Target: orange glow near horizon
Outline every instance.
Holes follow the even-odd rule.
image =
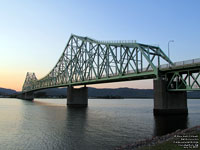
[[[73,1],[19,1],[13,0],[12,2],[3,0],[0,6],[1,13],[0,14],[1,21],[0,28],[0,87],[21,91],[27,72],[34,72],[37,78],[40,79],[49,73],[54,67],[64,53],[64,50],[68,48],[70,38],[72,34],[84,37],[88,37],[100,41],[115,41],[119,43],[123,41],[130,42],[129,40],[150,45],[159,46],[166,55],[169,53],[169,59],[173,62],[196,59],[200,58],[199,42],[200,44],[200,18],[200,1],[197,0],[190,3],[186,0],[181,2],[177,0],[170,3],[167,1],[139,1],[134,0],[122,1],[95,1],[91,3],[91,1],[81,1],[77,2]],[[143,89],[153,89],[153,81],[152,80],[144,80],[97,84],[86,85],[87,87],[104,88],[118,88],[123,87]],[[144,69],[148,64],[148,60],[144,58],[138,57],[137,63],[130,64],[129,69],[136,68],[136,65],[143,65]],[[125,52],[122,58],[126,64],[129,60],[125,57],[130,54]],[[101,64],[105,64],[103,55],[107,54],[106,50],[102,55],[100,60]],[[169,63],[160,57],[160,65]],[[112,65],[117,61],[113,59],[109,59]],[[135,59],[135,52],[133,52],[131,57]],[[175,41],[169,45],[169,40]],[[121,59],[118,53],[115,57]],[[79,47],[81,42],[78,42]],[[86,48],[83,45],[83,50]],[[92,45],[91,49],[95,48]],[[126,65],[122,64],[123,68]]]
[[[22,89],[23,84],[25,79],[25,75],[27,75],[23,73],[25,72],[0,72],[0,87],[3,88],[12,89],[17,91],[21,91]],[[152,84],[154,82],[150,79],[151,80],[145,80],[133,81],[117,82],[111,83],[95,84],[87,85],[88,87],[101,88],[120,88],[125,87],[130,88],[147,89],[151,89],[153,88]]]
[[[16,73],[15,71],[15,74],[9,73],[1,73],[0,78],[0,87],[3,88],[12,89],[17,91],[21,91],[23,83],[25,79],[25,76],[20,73]]]

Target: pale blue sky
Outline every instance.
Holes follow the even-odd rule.
[[[54,66],[62,53],[70,35],[73,33],[78,35],[91,37],[100,40],[136,40],[141,43],[152,44],[158,44],[167,55],[167,42],[172,39],[176,42],[170,44],[170,54],[172,61],[178,61],[196,58],[200,58],[200,51],[199,47],[200,39],[200,0],[98,0],[49,0],[1,0],[0,4],[0,87],[12,88],[20,91],[27,71],[35,72],[39,79],[46,75]],[[120,84],[106,85],[106,87],[117,87],[126,86],[134,88],[152,88],[151,80],[145,82],[132,82]]]

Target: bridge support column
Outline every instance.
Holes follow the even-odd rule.
[[[77,107],[87,107],[88,103],[88,89],[87,87],[83,87],[78,89],[73,88],[73,86],[69,86],[67,90],[67,104],[68,106]]]
[[[154,79],[154,115],[171,114],[186,114],[188,113],[187,102],[187,93],[184,91],[167,91],[167,82],[164,80],[160,79],[156,79],[155,81]]]
[[[33,101],[34,97],[34,93],[32,92],[25,92],[27,93],[23,93],[17,97],[20,99],[31,101]]]

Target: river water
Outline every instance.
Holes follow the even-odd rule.
[[[172,132],[178,129],[182,129],[200,124],[200,100],[188,100],[189,116],[176,116],[154,117],[153,114],[153,99],[89,99],[89,106],[86,108],[70,108],[66,106],[66,99],[35,99],[33,102],[16,99],[2,98],[0,100],[0,150],[58,150],[108,150],[112,150],[119,146],[130,144],[139,140],[158,135],[161,135]]]

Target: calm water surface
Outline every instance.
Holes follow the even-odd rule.
[[[154,117],[153,114],[153,99],[114,99],[116,100],[108,99],[89,99],[89,107],[78,109],[68,108],[66,105],[66,99],[36,99],[32,102],[17,99],[1,98],[0,101],[0,149],[3,150],[42,150],[60,149],[75,150],[101,150],[106,149],[111,150],[121,145],[131,144],[133,142],[157,135],[162,135],[176,130],[194,126],[200,124],[200,100],[188,100],[189,116],[176,116]]]

